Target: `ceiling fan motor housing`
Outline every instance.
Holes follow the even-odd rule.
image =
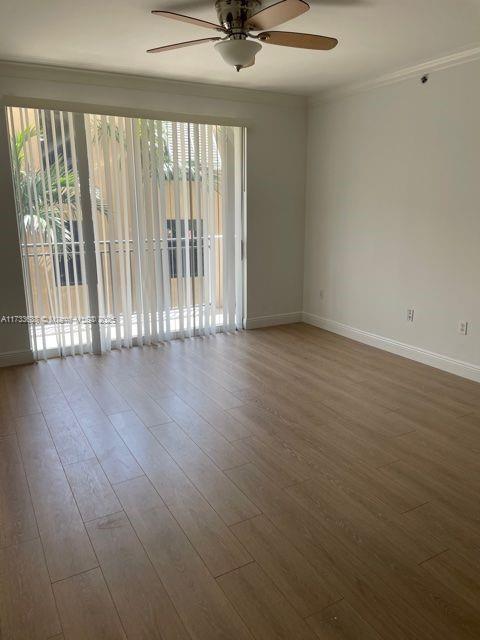
[[[261,0],[216,0],[215,5],[218,17],[219,23],[223,25],[227,30],[233,30],[234,33],[237,30],[242,31],[247,20],[252,15],[261,9]]]

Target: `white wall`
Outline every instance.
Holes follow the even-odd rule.
[[[478,61],[432,73],[427,84],[421,84],[420,77],[335,99],[312,107],[309,113],[309,129],[304,294],[304,309],[310,321],[342,330],[339,323],[468,363],[480,365],[480,65]],[[470,321],[470,334],[465,337],[457,333],[458,320]],[[407,307],[415,307],[415,323],[406,323]]]
[[[247,125],[247,233],[247,315],[252,326],[257,318],[299,313],[302,307],[305,190],[306,99],[299,97],[221,87],[166,81],[115,74],[88,72],[0,62],[0,99],[4,104],[24,100],[52,101],[71,109],[103,106],[110,110],[176,117],[182,116],[202,121],[215,121]],[[9,183],[8,166],[5,162],[6,140],[0,129],[0,150],[2,157],[0,191],[1,213],[3,222],[0,237],[0,296],[3,313],[24,310],[23,290],[19,285],[18,241],[15,228],[11,222],[14,218],[13,205]],[[26,332],[23,328],[10,329],[0,326],[0,353],[26,347]]]

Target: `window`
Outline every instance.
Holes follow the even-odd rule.
[[[19,233],[29,315],[43,319],[31,328],[32,347],[37,357],[88,352],[99,343],[102,352],[113,347],[156,342],[179,336],[204,335],[243,326],[241,244],[243,133],[241,128],[90,114],[83,115],[64,112],[12,107],[7,109],[11,141],[11,160],[16,196]],[[113,321],[88,324],[92,300],[101,317]],[[91,241],[85,245],[86,233]]]

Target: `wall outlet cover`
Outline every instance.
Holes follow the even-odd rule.
[[[458,328],[458,332],[462,335],[467,335],[468,333],[469,324],[468,321],[459,321]]]

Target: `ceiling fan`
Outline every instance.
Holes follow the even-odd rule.
[[[169,11],[157,10],[151,12],[156,15],[210,29],[219,32],[224,35],[188,41],[149,49],[147,53],[159,53],[208,42],[216,42],[215,47],[228,65],[234,66],[237,71],[255,65],[255,56],[262,47],[262,43],[315,50],[331,50],[339,43],[336,38],[310,34],[270,30],[310,10],[309,4],[303,0],[279,0],[263,9],[261,0],[215,0],[215,6],[219,24]],[[256,36],[251,32],[259,32]]]

